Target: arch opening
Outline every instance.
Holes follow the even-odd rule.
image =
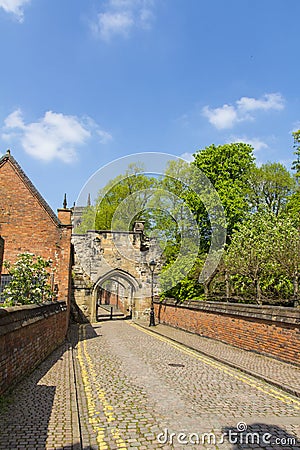
[[[134,306],[135,293],[139,287],[138,283],[134,277],[129,273],[119,269],[115,269],[107,273],[96,282],[93,290],[93,294],[96,320],[98,320],[98,311],[107,308],[112,308],[116,313],[120,312],[123,313],[126,318],[132,318]]]

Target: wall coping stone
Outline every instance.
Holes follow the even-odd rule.
[[[88,230],[84,233],[72,233],[72,236],[76,237],[79,236],[85,236],[88,234],[117,234],[134,235],[138,235],[142,234],[141,231],[130,231],[123,230],[125,231],[119,230]]]
[[[285,323],[295,325],[300,325],[300,308],[296,308],[276,306],[240,304],[224,302],[198,301],[194,300],[177,303],[175,299],[168,299],[161,301],[154,299],[154,303],[172,307],[177,308],[201,311],[208,313],[244,317],[251,320],[260,320]]]
[[[44,319],[55,314],[63,312],[67,310],[66,302],[62,301],[57,302],[48,303],[41,305],[26,305],[4,308],[0,307],[0,336],[13,332],[21,328]]]

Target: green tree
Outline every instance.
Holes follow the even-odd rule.
[[[132,226],[135,220],[144,220],[149,221],[149,217],[147,203],[152,194],[151,189],[156,186],[157,180],[144,174],[142,165],[138,163],[129,165],[124,175],[120,175],[109,181],[104,188],[100,189],[94,206],[87,206],[83,214],[83,219],[81,224],[76,231],[82,233],[86,232],[88,229],[105,230],[117,229],[122,230],[126,230]]]
[[[246,296],[254,292],[257,303],[261,304],[263,295],[267,297],[271,295],[289,297],[293,296],[296,302],[298,298],[299,272],[300,266],[300,235],[292,220],[283,216],[277,216],[273,213],[260,211],[251,215],[249,219],[240,224],[233,234],[224,259],[226,270],[230,277],[236,291]]]
[[[9,262],[5,261],[4,265],[8,271],[8,274],[12,276],[10,283],[6,287],[3,292],[3,297],[6,299],[4,305],[8,306],[12,306],[18,303],[21,304],[42,303],[53,300],[54,294],[50,287],[49,280],[50,275],[49,270],[51,266],[52,262],[50,259],[47,260],[39,256],[35,256],[30,253],[23,253],[18,256],[18,260],[13,264]]]
[[[293,161],[291,169],[296,171],[295,176],[297,184],[297,189],[295,193],[290,197],[288,203],[287,201],[286,210],[287,214],[291,217],[298,226],[300,226],[300,130],[293,132],[294,142],[294,147],[295,149],[294,154],[297,158]]]
[[[76,227],[75,232],[81,234],[81,233],[85,233],[89,230],[93,230],[95,227],[95,222],[96,210],[95,206],[91,205],[85,207],[82,216],[82,221],[79,226]]]
[[[292,170],[295,170],[296,174],[295,174],[298,184],[300,183],[300,130],[293,132],[294,144],[294,150],[295,148],[294,154],[296,157],[292,164]]]
[[[272,271],[277,269],[274,265],[274,261],[271,257],[270,252],[270,243],[274,220],[275,216],[270,213],[258,212],[251,215],[249,219],[239,224],[237,229],[233,234],[225,258],[225,263],[227,267],[227,271],[241,284],[241,276],[245,285],[249,279],[253,286],[255,291],[255,297],[258,304],[262,304],[262,293],[261,286],[262,280],[272,265]]]
[[[181,301],[185,298],[191,298],[201,295],[209,290],[210,277],[214,275],[216,262],[219,258],[220,249],[224,243],[226,223],[221,205],[220,199],[208,178],[203,171],[193,165],[180,160],[170,162],[161,181],[161,188],[172,194],[170,211],[177,228],[171,230],[175,233],[168,241],[165,251],[166,265],[161,276],[161,286],[173,285],[172,289],[166,292],[165,296],[174,296]],[[208,275],[201,280],[204,285],[199,283],[199,277],[200,273]],[[210,249],[210,254],[207,260],[207,254]],[[172,229],[168,226],[168,230]]]
[[[112,224],[116,228],[126,230],[136,220],[147,220],[147,200],[152,196],[151,189],[156,185],[156,179],[153,177],[149,177],[142,173],[144,168],[139,164],[130,164],[124,175],[120,175],[109,182],[104,188],[100,190],[96,203],[96,208],[95,229],[101,229],[106,230],[112,228]],[[120,205],[119,214],[115,215]]]
[[[249,205],[246,196],[248,185],[248,179],[255,166],[254,162],[253,149],[250,145],[243,143],[233,143],[216,146],[212,145],[194,154],[195,159],[193,164],[204,172],[204,173],[211,181],[219,195],[226,214],[228,235],[230,236],[235,225],[244,218],[249,209]],[[197,219],[199,223],[207,216],[202,205],[199,205],[197,212]]]
[[[182,277],[182,273],[185,273],[187,266],[191,266],[191,261],[188,254],[178,259],[177,262],[176,267],[174,267],[174,261],[170,261],[164,265],[160,278],[162,287],[165,285],[174,285],[171,289],[162,291],[161,298],[169,298],[167,297],[175,298],[179,303],[189,299],[204,299],[204,286],[198,282],[199,276],[205,259],[205,255],[198,256],[191,267],[187,276]],[[176,282],[178,278],[181,282]]]
[[[285,208],[285,215],[287,215],[293,222],[295,226],[300,227],[300,191],[299,186],[297,190],[290,198],[289,196],[289,198]]]
[[[253,167],[249,176],[249,191],[248,196],[252,207],[256,211],[264,209],[273,213],[277,216],[284,208],[289,198],[294,191],[295,187],[295,183],[294,179],[286,168],[280,163],[272,163],[268,162],[260,167]]]
[[[272,231],[271,242],[271,253],[281,271],[293,284],[293,297],[295,302],[298,303],[299,289],[300,261],[300,231],[295,225],[293,219],[285,216],[278,218]]]
[[[153,199],[153,205],[160,205],[161,215],[157,216],[156,225],[159,229],[164,230],[165,250],[164,254],[166,259],[166,263],[175,260],[180,249],[182,238],[187,237],[192,238],[190,243],[198,230],[193,205],[192,198],[196,196],[192,189],[194,182],[194,174],[190,164],[182,160],[171,160],[167,166],[164,175],[159,180],[159,190]],[[168,215],[164,214],[167,210]]]

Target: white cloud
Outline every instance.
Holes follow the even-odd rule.
[[[108,13],[102,13],[98,15],[98,22],[97,26],[100,37],[104,40],[109,40],[113,34],[117,34],[126,36],[134,23],[133,19],[130,13],[124,11],[124,12],[111,13],[107,12]]]
[[[146,29],[150,29],[155,16],[154,15],[153,11],[149,8],[145,7],[146,8],[142,8],[139,12],[139,15],[138,22],[141,28]]]
[[[43,117],[37,121],[27,124],[24,121],[20,108],[12,113],[5,119],[4,124],[2,139],[6,140],[18,139],[26,153],[36,158],[47,162],[56,159],[69,163],[73,161],[77,158],[77,148],[82,145],[86,144],[89,138],[95,133],[101,137],[100,142],[104,143],[111,139],[111,135],[103,130],[90,118],[80,119],[78,117],[47,111]]]
[[[190,162],[194,161],[194,157],[192,153],[186,152],[182,154],[179,157],[189,162]]]
[[[284,100],[283,96],[279,93],[272,93],[270,94],[266,94],[259,99],[251,98],[247,97],[243,97],[236,102],[237,108],[241,111],[246,111],[246,112],[258,110],[282,110],[284,107]]]
[[[24,128],[24,124],[21,110],[19,109],[17,109],[6,118],[4,122],[6,128]]]
[[[233,142],[240,142],[245,143],[251,145],[254,149],[255,152],[260,151],[258,150],[269,148],[268,144],[258,138],[249,138],[245,136],[241,137],[239,137],[233,136],[235,137],[231,137],[228,141],[228,143]]]
[[[100,137],[100,143],[105,144],[110,141],[112,140],[112,135],[109,133],[105,131],[99,129],[98,128],[97,133]]]
[[[238,115],[236,109],[232,106],[224,104],[222,107],[213,109],[209,108],[208,106],[204,107],[202,111],[204,116],[208,118],[209,122],[218,129],[223,129],[232,128],[238,120]]]
[[[154,0],[107,0],[104,10],[97,15],[97,20],[91,24],[91,28],[94,34],[103,40],[108,41],[115,35],[128,36],[131,30],[134,28],[150,29],[154,16],[152,9]]]
[[[85,127],[90,130],[91,134],[96,135],[94,136],[98,137],[98,141],[102,144],[106,144],[107,143],[113,139],[112,135],[108,132],[104,130],[91,118],[87,116],[87,117],[84,118]]]
[[[23,22],[24,18],[24,15],[23,8],[26,4],[30,3],[31,0],[0,0],[0,8],[4,9],[5,12],[13,14],[19,22]]]
[[[261,98],[257,99],[249,97],[243,97],[236,101],[235,105],[229,105],[225,104],[221,107],[215,108],[210,108],[209,106],[205,106],[202,110],[202,114],[206,117],[213,126],[218,129],[226,129],[233,128],[238,123],[242,121],[249,121],[254,120],[253,112],[257,111],[282,110],[284,107],[284,97],[279,93],[270,93],[262,96]]]

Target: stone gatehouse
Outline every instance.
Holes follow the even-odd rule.
[[[102,305],[114,305],[126,315],[137,317],[149,308],[151,299],[151,275],[149,269],[149,261],[154,259],[160,268],[160,253],[155,239],[146,238],[141,223],[136,223],[133,231],[89,231],[85,234],[72,234],[72,241],[74,252],[74,261],[72,281],[73,287],[73,298],[86,317],[91,321],[95,321],[97,317],[97,306]],[[157,277],[154,276],[155,293],[157,291]]]

